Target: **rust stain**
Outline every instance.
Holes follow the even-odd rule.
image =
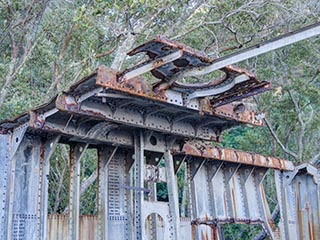
[[[231,190],[233,204],[234,210],[234,215],[236,219],[237,217],[237,206],[236,202],[237,204],[234,190],[234,183],[235,185],[234,180],[234,178],[232,178],[233,185],[232,188],[232,192]]]
[[[262,126],[263,126],[264,123],[263,123],[262,119],[257,119],[256,117],[256,113],[245,108],[243,111],[239,112],[235,111],[236,104],[228,104],[213,108],[210,102],[206,104],[209,105],[213,115],[223,116],[229,119],[236,120],[240,122],[247,123],[249,122],[255,125]],[[209,110],[206,111],[209,112]]]
[[[192,232],[192,240],[195,240],[196,238],[196,225],[192,223],[191,222],[192,226],[191,224]]]
[[[218,234],[216,225],[211,225],[211,231],[212,235],[211,233],[211,239],[214,240],[218,240]]]
[[[161,91],[157,93],[157,94],[153,92],[152,87],[145,79],[141,77],[137,77],[127,80],[120,82],[118,80],[118,73],[116,70],[102,66],[99,66],[96,80],[96,84],[100,86],[108,88],[137,96],[143,97],[163,102],[167,102],[167,97],[165,91]]]
[[[299,235],[300,239],[304,239],[303,228],[303,212],[301,208],[301,184],[302,183],[298,182],[298,190],[296,194],[295,192],[297,203],[297,219],[298,223]]]
[[[286,160],[278,158],[271,157],[267,157],[255,153],[251,153],[238,150],[231,149],[225,148],[204,144],[201,142],[196,143],[194,142],[186,142],[182,147],[181,151],[173,150],[171,151],[176,155],[180,155],[178,154],[187,155],[198,157],[202,157],[208,159],[221,160],[231,162],[244,164],[249,165],[258,166],[283,170],[287,170],[291,171],[295,168],[292,163]]]

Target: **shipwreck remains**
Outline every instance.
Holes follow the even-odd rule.
[[[179,81],[179,75],[192,69],[210,65],[212,60],[195,50],[162,37],[158,37],[132,50],[129,54],[147,53],[148,60],[138,65],[120,72],[101,66],[93,73],[80,81],[48,103],[10,120],[0,122],[0,239],[158,239],[225,239],[220,227],[224,224],[259,224],[270,239],[320,239],[320,209],[319,170],[308,164],[297,166],[286,160],[217,146],[212,143],[221,141],[221,132],[235,126],[246,124],[261,126],[263,116],[247,108],[239,100],[270,90],[270,83],[259,81],[254,75],[230,65],[219,70],[225,74],[220,78],[203,84],[186,84]],[[48,218],[47,212],[49,160],[58,143],[70,145],[70,181],[68,214]],[[80,216],[80,160],[87,148],[95,148],[98,153],[98,216]],[[279,233],[271,217],[262,182],[268,171],[273,171],[280,214]],[[177,173],[184,164],[187,169],[189,200],[188,218],[180,216],[177,180]],[[167,182],[168,202],[157,201],[156,182]],[[142,75],[149,72],[160,81],[150,85]],[[166,164],[163,168],[159,163],[162,158]],[[54,225],[55,220],[60,223],[60,227]]]

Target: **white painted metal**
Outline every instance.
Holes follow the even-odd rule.
[[[138,188],[142,189],[144,186],[144,138],[142,132],[137,132],[134,137],[134,158],[135,164],[134,162],[135,170],[135,187]],[[142,191],[135,191],[134,196],[134,225],[135,233],[134,235],[136,240],[143,240],[144,238],[143,234],[144,232],[144,225],[142,217],[143,208],[144,196]]]
[[[179,77],[186,77],[191,76],[204,75],[232,64],[237,63],[242,61],[274,50],[282,47],[287,46],[306,39],[316,36],[320,34],[320,24],[319,22],[313,25],[305,27],[294,32],[289,33],[259,44],[248,48],[238,52],[219,58],[212,63],[208,66],[198,68],[183,72]]]
[[[179,209],[178,192],[177,181],[174,169],[174,165],[173,161],[174,161],[171,153],[169,149],[164,154],[165,164],[166,168],[167,182],[168,189],[169,203],[169,208],[172,219],[172,224],[174,235],[173,239],[180,239],[180,220]]]
[[[80,206],[80,170],[81,164],[80,166],[80,161],[84,153],[88,146],[89,145],[80,143],[70,147],[70,176],[69,199],[69,205],[68,209],[69,213],[69,240],[79,240],[79,228]]]
[[[229,90],[238,84],[246,81],[250,79],[249,78],[247,75],[243,74],[234,78],[233,81],[219,88],[210,88],[203,90],[197,90],[189,95],[188,97],[188,101],[189,100],[196,98],[210,96],[219,94]]]
[[[43,148],[43,152],[44,150],[43,156],[41,156],[41,150],[40,153],[40,171],[39,180],[38,213],[38,227],[40,227],[40,239],[42,240],[46,240],[47,238],[47,228],[48,206],[48,188],[49,178],[48,180],[50,165],[50,158],[55,150],[57,145],[60,138],[60,136],[56,136],[50,139],[49,138],[46,142],[40,143],[44,145]]]
[[[10,164],[10,134],[0,134],[0,154],[1,158],[0,163],[0,213],[0,239],[6,239],[7,223],[6,224],[7,217],[7,213],[6,208],[7,210],[8,196],[8,190],[9,192],[8,185],[9,166]]]
[[[156,59],[154,60],[138,68],[137,68],[125,73],[121,78],[120,81],[123,81],[128,80],[141,75],[144,73],[148,72],[153,69],[159,67],[175,60],[181,57],[184,51],[180,50],[158,59]]]
[[[8,208],[7,223],[7,239],[10,240],[12,239],[12,235],[13,215],[13,207],[14,195],[15,179],[16,161],[15,154],[22,141],[28,126],[28,124],[25,124],[15,129],[14,130],[12,135],[11,133],[10,144],[10,150],[9,175],[8,173],[9,179],[8,187],[9,195],[9,199],[8,204],[10,205],[5,206]]]

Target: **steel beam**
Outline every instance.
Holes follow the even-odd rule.
[[[102,146],[98,149],[98,228],[97,239],[100,240],[108,239],[108,232],[109,234],[108,227],[109,218],[108,211],[108,166],[118,147]]]
[[[169,149],[164,154],[165,164],[166,168],[167,182],[168,189],[169,203],[169,208],[170,214],[172,218],[172,225],[174,235],[172,239],[180,239],[180,218],[179,209],[178,192],[177,181],[174,169],[174,162],[173,157]]]
[[[205,97],[220,94],[229,90],[238,84],[249,80],[250,78],[245,73],[234,78],[229,84],[222,86],[219,88],[206,89],[202,90],[197,90],[192,93],[188,96],[188,100],[195,99],[193,98]]]
[[[1,198],[0,205],[0,239],[6,239],[7,235],[6,231],[8,226],[6,221],[8,212],[7,211],[8,196],[9,190],[8,186],[10,173],[9,169],[10,161],[10,146],[11,140],[10,142],[11,135],[9,134],[0,134],[0,154],[1,158],[0,165],[0,194]]]
[[[292,162],[283,159],[272,157],[268,157],[254,153],[244,152],[244,151],[226,148],[210,145],[202,144],[199,140],[199,142],[190,143],[188,142],[184,144],[181,150],[177,149],[174,149],[173,154],[176,155],[187,155],[191,156],[198,157],[214,161],[215,160],[220,160],[232,163],[255,166],[260,167],[271,168],[290,171],[294,170],[294,166]]]
[[[241,122],[257,125],[262,125],[262,121],[257,121],[254,117],[255,113],[253,111],[249,114],[243,114],[239,119],[239,116],[233,112],[226,112],[222,109],[216,111],[214,106],[208,101],[200,103],[203,97],[188,99],[189,92],[177,91],[173,89],[169,89],[165,91],[153,92],[147,81],[141,78],[121,83],[117,82],[117,71],[100,65],[96,78],[96,84],[107,89],[106,91],[114,91],[119,92],[119,99],[125,96],[132,99],[134,98],[135,102],[152,100],[157,105],[152,107],[152,111],[158,112],[158,109],[175,107],[175,113],[179,109],[184,111],[184,113],[192,114],[196,113],[189,110],[198,111],[199,115],[203,114],[202,109],[205,108],[207,115],[231,119]],[[244,87],[246,89],[241,89],[247,94],[251,94],[252,86],[247,90],[248,86],[244,84],[242,86],[241,82],[245,81],[245,76],[242,75],[232,81],[231,85],[227,84],[227,88],[236,82],[240,86]],[[270,86],[266,83],[260,83],[256,82],[258,88],[262,91],[267,90]],[[233,97],[238,98],[244,98],[239,96],[240,92]],[[223,105],[227,103],[223,101],[218,104]],[[227,101],[230,102],[230,93]],[[256,95],[260,91],[254,91]],[[72,101],[68,103],[74,105]],[[204,91],[201,96],[206,94]],[[219,88],[220,91],[225,88]],[[209,91],[216,91],[212,89]]]
[[[217,136],[213,129],[213,123],[209,126],[201,127],[197,132],[190,121],[172,121],[166,113],[150,115],[146,118],[144,118],[143,109],[149,106],[143,104],[137,109],[131,109],[127,107],[120,107],[115,109],[107,104],[102,104],[102,102],[92,101],[88,100],[78,105],[72,96],[64,95],[57,99],[57,106],[61,111],[80,116],[88,117],[102,120],[133,127],[146,129],[154,131],[168,133],[174,135],[186,137],[195,137],[209,140],[218,141]],[[197,112],[195,116],[199,117]],[[185,109],[184,112],[180,114],[185,114]],[[167,115],[167,117],[163,116]]]
[[[192,239],[202,239],[205,235],[207,239],[211,240],[216,239],[212,237],[217,235],[214,224],[198,224],[197,219],[202,220],[206,219],[208,220],[213,219],[212,198],[210,187],[210,183],[208,180],[208,171],[207,164],[205,159],[193,159],[187,164],[191,164],[191,169],[197,169],[196,173],[192,179],[192,188],[191,192],[193,201],[193,208],[192,227],[194,231],[192,233]]]
[[[46,140],[42,140],[40,144],[40,158],[39,179],[38,202],[38,225],[40,234],[39,238],[42,240],[47,240],[47,228],[48,206],[48,187],[49,181],[50,159],[58,143],[60,136],[56,136],[50,138]]]
[[[135,163],[134,162],[135,169],[135,187],[139,188],[143,188],[144,186],[144,144],[143,136],[142,132],[137,132],[134,137],[134,149]],[[136,191],[134,195],[134,225],[135,233],[134,235],[136,240],[143,240],[144,224],[142,217],[142,211],[144,199],[144,196],[142,191]]]
[[[49,159],[54,150],[58,140],[58,137],[49,138],[37,136],[29,134],[25,134],[13,158],[15,165],[14,177],[15,181],[14,185],[9,191],[13,191],[12,198],[12,215],[11,236],[5,239],[46,239],[47,218],[48,181],[47,177],[49,173]],[[8,219],[11,214],[8,210]]]
[[[296,167],[295,171],[291,172],[283,171],[285,172],[275,171],[275,177],[277,190],[277,194],[280,210],[280,214],[281,218],[280,223],[281,240],[288,239],[292,240],[307,239],[309,240],[316,239],[320,236],[320,209],[319,182],[320,171],[308,164],[303,164]]]
[[[79,240],[79,228],[80,206],[80,162],[83,155],[89,144],[78,143],[80,144],[70,146],[70,174],[69,197],[69,205],[68,209],[69,219],[69,240]]]
[[[7,227],[6,228],[5,230],[7,237],[7,239],[10,240],[12,239],[13,214],[14,195],[15,189],[16,167],[16,160],[17,160],[15,155],[23,139],[27,129],[28,124],[24,124],[19,127],[15,128],[9,139],[9,158],[8,167],[9,165],[8,174],[8,184],[6,200],[6,204],[5,208],[7,209],[6,221],[8,221],[3,225]]]
[[[287,46],[306,39],[316,36],[320,34],[320,22],[314,24],[297,30],[298,31],[291,32],[267,41],[258,44],[223,57],[219,58],[215,60],[208,66],[203,67],[199,67],[195,69],[188,70],[179,75],[179,78],[186,77],[202,75],[207,74],[214,71],[235,63],[237,63],[250,58],[269,52],[282,47]]]
[[[154,69],[164,65],[177,59],[181,57],[183,53],[183,51],[179,50],[167,55],[147,63],[142,63],[141,66],[136,66],[132,69],[130,69],[126,70],[124,74],[119,78],[119,81],[122,82],[133,78],[141,75]]]

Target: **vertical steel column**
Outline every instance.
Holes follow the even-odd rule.
[[[257,197],[259,205],[261,217],[263,220],[262,226],[264,230],[270,239],[274,239],[273,231],[274,231],[273,221],[271,219],[271,215],[269,207],[267,203],[267,202],[262,182],[266,175],[268,171],[268,169],[264,168],[256,168],[254,172],[255,174],[255,181],[257,192]]]
[[[291,205],[287,206],[286,202],[288,197],[290,198],[291,198],[292,194],[289,194],[294,192],[290,191],[288,196],[288,188],[284,187],[288,184],[284,184],[285,180],[285,174],[279,170],[275,170],[275,180],[277,192],[277,196],[280,210],[280,216],[281,216],[279,225],[280,227],[281,235],[281,239],[285,240],[286,235],[291,240],[297,240],[298,238],[297,233],[296,222],[296,218],[294,213],[294,209],[297,208],[293,205],[295,201],[291,201]]]
[[[80,161],[85,151],[89,144],[78,143],[80,144],[70,146],[70,170],[69,205],[68,209],[69,211],[69,240],[79,240],[79,226],[80,204]]]
[[[134,195],[134,217],[135,235],[135,239],[138,240],[142,240],[144,236],[142,236],[142,234],[144,226],[143,219],[141,219],[142,215],[142,205],[144,201],[144,197],[143,193],[140,189],[144,188],[144,145],[143,136],[142,132],[139,132],[135,134],[134,139],[134,148],[135,154],[134,152],[135,160],[135,186],[137,190]]]
[[[46,142],[41,142],[40,153],[40,160],[39,191],[38,212],[39,216],[40,216],[38,225],[40,226],[40,239],[43,240],[47,239],[47,230],[48,208],[48,190],[49,180],[50,162],[50,158],[57,146],[60,138],[60,136],[59,136],[52,138],[45,141]]]
[[[10,158],[10,148],[9,150],[10,142],[10,135],[8,134],[0,134],[0,158],[1,156],[0,163],[0,239],[6,239],[6,235],[7,225],[6,221],[7,215],[7,209],[6,202],[7,204],[8,186],[8,179],[10,174],[9,170]]]
[[[6,155],[6,158],[9,160],[8,165],[7,185],[8,187],[6,190],[6,195],[4,195],[5,207],[7,213],[4,219],[4,231],[4,235],[7,235],[7,240],[11,240],[12,238],[13,211],[14,195],[15,178],[16,160],[15,155],[20,144],[21,143],[28,126],[29,125],[25,124],[15,129],[14,130],[12,134],[10,134],[9,143],[10,144],[6,146],[9,147],[9,155]]]
[[[108,239],[108,220],[109,222],[108,213],[108,166],[111,160],[119,147],[105,147],[100,147],[98,151],[98,230],[97,239],[100,240]]]
[[[38,203],[38,226],[41,228],[37,230],[40,232],[40,239],[43,240],[47,239],[47,227],[48,205],[48,190],[50,163],[50,158],[57,146],[60,136],[58,136],[47,140],[46,141],[42,140],[40,148],[40,165],[39,180]]]
[[[15,190],[11,201],[13,205],[12,210],[12,227],[11,235],[7,238],[20,239],[43,239],[46,237],[47,209],[47,183],[46,174],[48,170],[47,168],[47,164],[54,149],[52,144],[54,140],[46,139],[36,135],[26,134],[23,139],[13,158],[15,165],[14,177],[15,181],[14,186],[11,191]]]
[[[278,202],[279,202],[281,219],[280,223],[281,239],[305,239],[310,240],[319,239],[320,235],[320,209],[319,186],[319,170],[308,164],[303,164],[296,167],[295,171],[286,171],[282,172],[278,171],[275,172]]]
[[[169,203],[169,208],[173,223],[172,224],[174,236],[173,240],[174,239],[180,239],[180,219],[179,210],[178,193],[178,189],[176,177],[175,174],[173,157],[169,149],[164,154],[165,164],[166,168],[167,182],[168,189]]]

